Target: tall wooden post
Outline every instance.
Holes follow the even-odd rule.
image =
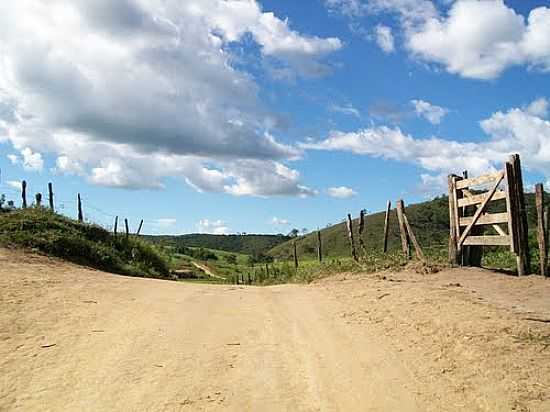
[[[517,256],[518,268],[518,276],[526,275],[530,273],[530,260],[528,240],[528,229],[527,216],[525,204],[521,165],[519,154],[515,154],[510,157],[510,162],[513,168],[515,192],[514,195],[516,199],[515,203],[517,207],[515,211],[518,227],[518,252]]]
[[[350,244],[351,254],[352,258],[356,261],[358,261],[357,254],[356,254],[354,238],[353,233],[353,226],[351,214],[347,214],[347,224],[348,236]]]
[[[413,244],[417,258],[422,262],[426,262],[426,259],[424,254],[409,223],[408,219],[405,213],[402,214],[405,226],[407,230],[408,235]]]
[[[125,223],[125,236],[127,240],[129,236],[129,227],[127,218],[124,219]]]
[[[542,184],[536,184],[536,202],[538,230],[537,234],[538,236],[539,253],[540,261],[540,272],[542,276],[548,276],[547,259],[547,236],[545,224],[544,219],[544,189]]]
[[[321,262],[322,262],[322,247],[321,232],[319,229],[317,232],[318,248],[317,246],[318,257],[318,261]]]
[[[397,213],[400,231],[401,238],[402,248],[403,253],[406,259],[410,259],[410,251],[409,240],[403,216],[405,206],[403,200],[397,200]]]
[[[297,270],[299,265],[297,251],[297,245],[295,239],[293,243],[294,257],[294,261],[295,269]]]
[[[37,193],[35,196],[36,207],[39,208],[41,207],[42,201],[42,195],[41,193]]]
[[[391,209],[391,201],[388,201],[386,210],[384,228],[384,229],[383,252],[386,253],[387,251],[388,237],[389,226],[389,222]]]
[[[449,225],[450,229],[449,244],[449,263],[452,265],[459,265],[461,261],[460,255],[458,249],[458,243],[459,229],[457,226],[458,217],[457,216],[457,208],[456,187],[457,175],[449,175],[448,179],[449,213]]]
[[[80,193],[79,192],[77,197],[78,205],[78,220],[79,222],[83,222],[84,219],[83,218],[82,205]]]
[[[144,223],[143,218],[140,222],[138,229],[136,233],[136,235],[138,235],[139,236],[143,225],[143,221]]]
[[[53,186],[51,182],[49,183],[48,184],[48,191],[49,207],[52,212],[54,211],[54,201]]]
[[[365,231],[365,217],[366,211],[361,209],[360,213],[359,226],[358,234],[359,238],[359,244],[361,248],[361,252],[366,259],[367,253],[365,243],[363,237],[363,235]]]
[[[118,223],[118,215],[117,217],[116,215],[114,224],[114,228],[113,232],[115,236],[117,235]]]
[[[21,185],[22,191],[22,208],[27,208],[27,199],[26,195],[27,183],[25,180],[23,180]]]

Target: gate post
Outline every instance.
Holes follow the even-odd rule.
[[[459,228],[456,227],[457,217],[456,213],[458,208],[457,205],[456,190],[455,186],[457,177],[456,175],[448,175],[449,205],[449,220],[450,224],[449,251],[449,263],[452,265],[460,265],[460,258],[458,250],[458,246],[457,242],[458,240]]]

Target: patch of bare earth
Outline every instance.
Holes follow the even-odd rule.
[[[43,411],[291,411],[463,411],[550,410],[550,324],[543,321],[550,318],[550,282],[536,277],[514,278],[479,270],[453,270],[425,276],[410,272],[369,275],[340,275],[308,286],[290,285],[265,288],[203,285],[121,277],[22,252],[0,249],[0,410]]]

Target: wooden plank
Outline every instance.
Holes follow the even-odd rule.
[[[506,162],[505,167],[505,175],[506,185],[505,189],[506,197],[506,203],[508,218],[508,233],[512,238],[510,246],[511,253],[518,254],[518,238],[517,217],[515,212],[516,208],[515,203],[516,199],[515,195],[515,183],[513,166],[511,162]]]
[[[464,240],[464,245],[473,246],[471,245],[480,246],[508,246],[511,241],[511,237],[507,235],[505,236],[469,236]]]
[[[515,189],[516,187],[517,208],[516,213],[518,214],[519,232],[518,246],[519,246],[517,258],[518,266],[518,276],[526,275],[530,273],[530,259],[528,239],[528,228],[526,208],[525,204],[523,183],[520,157],[517,153],[511,156],[510,160],[514,167]]]
[[[536,194],[537,223],[537,236],[539,248],[540,268],[540,274],[543,276],[548,276],[547,263],[547,244],[546,233],[544,221],[544,190],[542,184],[537,184],[535,192]]]
[[[495,224],[496,225],[492,225],[492,226],[497,233],[502,236],[504,236],[508,235],[501,227]]]
[[[476,178],[464,179],[456,183],[456,187],[458,190],[480,185],[486,183],[490,183],[500,179],[501,172],[495,172],[497,173],[488,174],[477,177]]]
[[[479,207],[474,215],[470,224],[466,228],[463,233],[462,233],[458,243],[459,251],[465,239],[470,233],[471,230],[485,210],[488,204],[491,200],[493,196],[504,177],[504,172],[500,172],[499,177],[494,185],[492,189],[487,195],[483,203]]]
[[[357,254],[356,254],[354,238],[353,233],[353,226],[351,214],[347,214],[347,224],[348,236],[350,244],[351,255],[355,261],[358,261]]]
[[[391,208],[391,201],[388,201],[386,211],[384,225],[384,235],[383,248],[383,252],[386,253],[387,251],[388,235],[389,227],[389,223]]]
[[[490,225],[504,223],[508,223],[508,212],[503,212],[505,213],[483,214],[481,215],[475,224],[478,225]],[[461,217],[460,220],[460,226],[468,226],[472,221],[474,217]]]
[[[452,175],[448,175],[448,185],[449,213],[449,226],[450,230],[449,237],[449,247],[448,251],[449,259],[449,263],[452,265],[459,265],[457,247],[457,233],[455,221],[455,209],[456,204],[455,193],[456,193],[455,186],[455,180],[456,176]]]
[[[318,228],[317,235],[318,244],[317,248],[318,256],[318,261],[321,262],[322,262],[322,245],[321,232]]]
[[[402,250],[404,255],[408,260],[410,257],[410,249],[408,236],[403,216],[404,212],[404,208],[405,208],[403,200],[397,200],[397,213],[400,231],[401,240],[402,246]]]
[[[408,235],[412,242],[414,246],[417,258],[423,262],[427,262],[424,254],[409,223],[408,219],[405,213],[403,213],[403,218],[408,234]]]
[[[485,193],[482,194],[472,195],[458,200],[458,207],[465,207],[480,204],[484,201]],[[506,191],[498,190],[493,197],[492,201],[495,201],[499,200],[506,199]]]

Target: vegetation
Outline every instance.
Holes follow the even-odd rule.
[[[33,249],[77,263],[120,274],[145,277],[170,278],[169,263],[156,247],[133,236],[126,238],[122,236],[115,237],[104,229],[98,226],[78,222],[43,208],[14,209],[8,213],[0,213],[0,246],[17,246]]]
[[[178,236],[144,236],[148,241],[165,246],[181,247],[182,246],[193,248],[203,248],[222,251],[245,254],[265,253],[274,247],[289,240],[289,236],[279,235],[267,235],[247,234],[225,235],[199,234],[189,234]]]

